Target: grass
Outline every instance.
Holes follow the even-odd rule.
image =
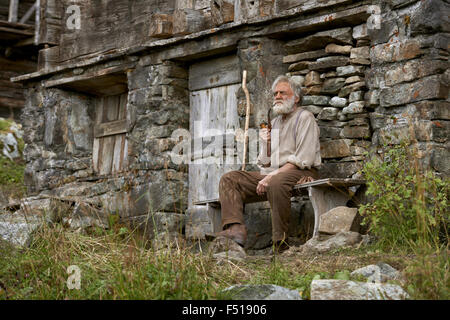
[[[387,263],[400,270],[405,270],[419,261],[410,255],[400,252],[386,254],[372,246],[356,249],[343,249],[320,255],[306,255],[296,252],[284,254],[273,260],[266,256],[252,256],[244,262],[227,262],[219,264],[207,251],[199,251],[197,245],[180,240],[176,246],[157,250],[136,232],[124,232],[120,225],[107,232],[86,234],[68,230],[59,224],[52,227],[44,226],[35,236],[29,248],[21,249],[14,249],[5,244],[0,246],[0,299],[48,299],[52,300],[77,299],[114,299],[197,300],[230,299],[222,290],[230,286],[240,284],[274,284],[298,291],[304,299],[310,299],[310,284],[313,279],[352,279],[349,275],[351,271],[364,266],[382,261]],[[68,266],[77,265],[81,271],[80,290],[68,288],[67,282],[73,274],[68,273]],[[424,292],[425,296],[436,297],[435,292],[439,292],[438,299],[446,296],[441,285],[438,289]],[[444,268],[432,278],[426,278],[433,283],[449,271]],[[429,283],[419,280],[414,288],[425,287]],[[427,274],[416,274],[411,279],[423,279]],[[440,268],[433,263],[432,268]]]

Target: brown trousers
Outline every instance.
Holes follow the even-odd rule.
[[[295,168],[286,172],[280,173],[274,176],[271,180],[266,192],[263,196],[259,196],[256,192],[257,184],[266,176],[256,172],[236,171],[228,172],[221,177],[219,185],[219,197],[221,205],[222,223],[222,227],[234,223],[245,224],[243,215],[245,203],[265,201],[269,201],[272,213],[272,239],[274,243],[288,238],[288,233],[289,221],[291,213],[291,204],[290,200],[292,187],[299,181],[301,177],[309,176],[317,180],[318,176],[317,170],[313,168],[310,170],[302,170]]]

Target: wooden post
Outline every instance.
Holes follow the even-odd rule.
[[[250,98],[248,89],[246,83],[247,74],[247,70],[243,70],[243,76],[242,87],[245,93],[246,99],[246,106],[247,104],[246,111],[246,117],[245,124],[244,139],[243,158],[242,171],[245,171],[246,162],[246,158],[248,142],[248,134],[250,115]]]
[[[18,14],[19,4],[19,0],[10,0],[8,22],[10,22],[14,23],[18,22]]]
[[[35,24],[35,45],[39,45],[40,31],[40,23],[41,11],[40,13],[41,8],[40,4],[40,0],[36,0],[35,7],[36,5]]]

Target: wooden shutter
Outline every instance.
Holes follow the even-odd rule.
[[[95,173],[101,175],[107,175],[124,171],[127,166],[127,156],[128,148],[126,136],[127,128],[126,111],[127,103],[127,93],[111,96],[106,96],[98,98],[96,109],[96,121],[94,130],[93,164]]]

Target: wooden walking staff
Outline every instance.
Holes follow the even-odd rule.
[[[250,97],[248,89],[246,83],[247,74],[247,70],[243,70],[243,76],[242,87],[244,91],[246,98],[246,117],[245,124],[244,139],[243,158],[242,171],[245,171],[246,162],[246,158],[248,145],[248,134],[250,118]]]

